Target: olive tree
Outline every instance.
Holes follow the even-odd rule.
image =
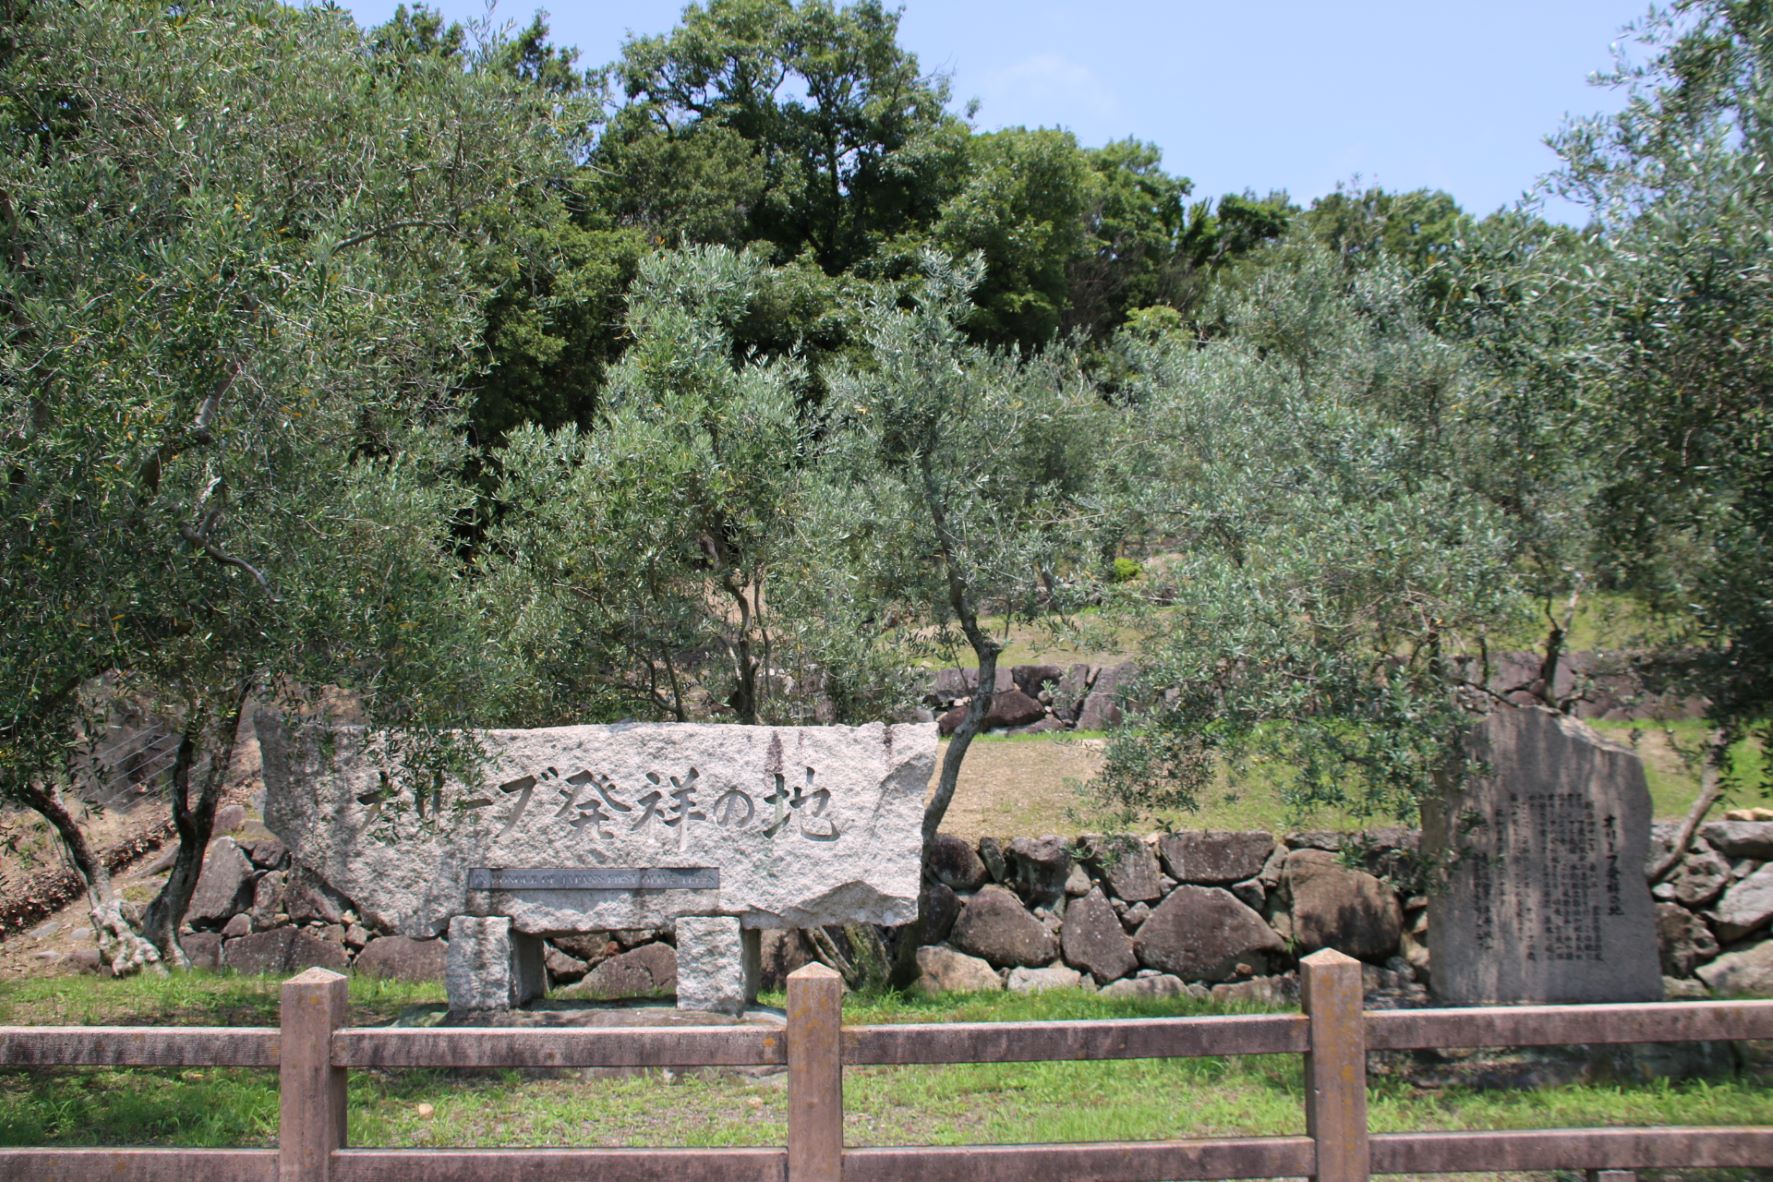
[[[40,811],[62,837],[88,888],[104,955],[118,971],[182,959],[176,933],[198,873],[241,710],[251,695],[305,683],[354,686],[374,715],[402,724],[460,720],[465,684],[478,670],[464,617],[447,609],[457,596],[452,527],[464,507],[460,388],[478,340],[484,288],[469,279],[489,234],[541,207],[523,195],[568,167],[553,126],[571,113],[534,87],[436,55],[376,56],[341,12],[254,1],[198,6],[91,0],[15,6],[0,67],[0,305],[0,549],[0,795]],[[168,720],[181,735],[168,802],[181,844],[170,877],[138,928],[124,913],[69,801],[82,750],[104,725],[94,687],[106,678]]]

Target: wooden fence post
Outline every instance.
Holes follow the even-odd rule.
[[[1332,949],[1323,949],[1300,960],[1302,1004],[1309,1019],[1310,1047],[1305,1057],[1307,1132],[1315,1143],[1315,1178],[1320,1182],[1367,1182],[1370,1167],[1366,1095],[1366,1045],[1361,962]]]
[[[787,979],[787,1049],[789,1100],[788,1145],[788,1182],[840,1182],[842,1173],[843,1127],[841,1039],[843,983],[840,973],[816,962],[792,972]]]
[[[346,1070],[332,1065],[332,1034],[348,1022],[348,994],[346,977],[314,967],[284,982],[281,992],[279,1157],[277,1182],[329,1182],[332,1151],[346,1145]]]

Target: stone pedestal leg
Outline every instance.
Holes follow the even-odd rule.
[[[451,920],[448,935],[446,983],[450,1011],[515,1009],[546,992],[541,939],[513,930],[510,918],[458,916]]]
[[[726,917],[680,917],[676,922],[678,1008],[741,1014],[755,998],[760,971],[760,933],[755,929],[743,929],[737,919]]]

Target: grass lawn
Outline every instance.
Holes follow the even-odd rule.
[[[1101,766],[1104,735],[1090,732],[1058,732],[1034,735],[982,735],[975,740],[963,764],[956,795],[942,830],[966,838],[1097,832],[1129,828],[1121,818],[1080,788]],[[1261,778],[1259,767],[1250,780],[1234,790],[1223,776],[1202,797],[1198,811],[1140,818],[1130,827],[1139,831],[1173,828],[1249,829],[1282,832],[1296,828],[1356,829],[1390,822],[1388,818],[1360,818],[1324,811],[1301,817],[1290,814],[1275,783]],[[1656,819],[1681,819],[1699,793],[1698,758],[1711,729],[1702,719],[1665,722],[1598,722],[1591,725],[1613,741],[1634,747],[1643,758]],[[1764,772],[1764,755],[1757,740],[1744,740],[1733,750],[1735,781],[1715,817],[1726,809],[1764,803],[1757,790]]]
[[[1302,1134],[1301,1063],[1294,1055],[1219,1059],[865,1068],[846,1072],[846,1142],[853,1145],[997,1143]],[[725,1071],[614,1073],[413,1070],[351,1073],[350,1138],[355,1146],[781,1145],[786,1137],[786,1077]],[[132,1070],[0,1071],[0,1145],[270,1146],[277,1132],[276,1074],[238,1069]],[[1752,1080],[1563,1087],[1527,1092],[1498,1089],[1420,1088],[1395,1075],[1374,1075],[1368,1100],[1374,1131],[1654,1124],[1773,1124],[1773,1089]],[[171,980],[42,979],[0,985],[0,1024],[275,1024],[279,980],[193,974]],[[920,999],[853,997],[846,1000],[846,1022],[869,1023],[1103,1018],[1228,1012],[1203,1002],[1115,1002],[1077,991],[1030,996],[999,994]],[[352,979],[352,1022],[386,1022],[406,1006],[441,1001],[441,986],[406,986]]]

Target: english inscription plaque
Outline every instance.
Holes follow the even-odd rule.
[[[649,891],[674,889],[689,890],[718,890],[720,886],[719,868],[689,867],[647,867],[643,868],[473,868],[468,872],[468,890],[487,891],[581,890]]]

